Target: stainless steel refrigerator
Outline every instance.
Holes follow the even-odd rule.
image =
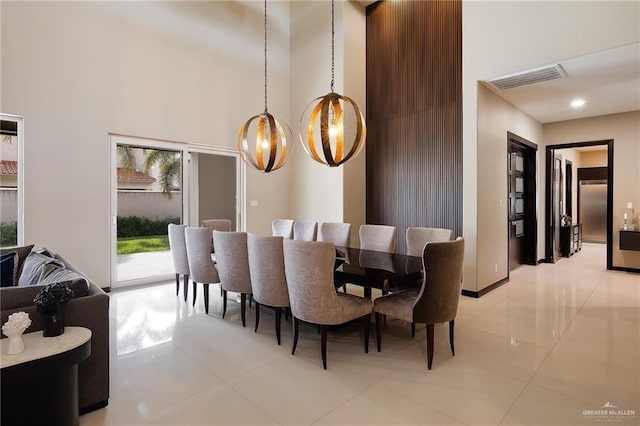
[[[583,242],[606,243],[607,195],[607,185],[606,181],[598,180],[581,180],[579,183],[579,220],[583,227]]]

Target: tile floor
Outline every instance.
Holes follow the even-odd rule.
[[[317,328],[303,326],[296,355],[291,355],[291,322],[283,322],[283,346],[276,345],[272,314],[262,311],[259,333],[253,333],[253,311],[249,312],[247,328],[241,328],[238,305],[231,302],[225,320],[221,319],[221,303],[218,290],[212,286],[210,315],[204,313],[201,289],[195,308],[176,297],[173,283],[111,293],[111,399],[108,407],[81,417],[81,425],[125,425],[272,424],[409,425],[472,424],[587,425],[603,423],[640,424],[640,275],[605,270],[605,246],[586,244],[581,252],[554,265],[523,266],[512,273],[510,282],[479,299],[462,297],[456,322],[456,357],[450,355],[445,325],[436,327],[436,345],[433,370],[426,371],[424,326],[418,325],[416,337],[411,339],[409,325],[390,320],[383,333],[383,352],[376,353],[373,333],[370,354],[364,354],[358,325],[347,326],[329,334],[327,372],[322,369]],[[607,402],[619,408],[616,414],[597,415],[588,410],[600,410]]]

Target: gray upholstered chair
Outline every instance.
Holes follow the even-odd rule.
[[[326,356],[327,332],[330,325],[342,324],[358,318],[363,319],[365,353],[368,352],[369,326],[372,305],[371,301],[354,295],[337,293],[334,284],[335,245],[330,242],[284,240],[284,252],[285,270],[291,308],[294,321],[294,334],[292,351],[294,355],[297,344],[299,325],[300,321],[320,325],[321,337],[321,351],[324,370],[326,367]]]
[[[277,236],[261,236],[253,234],[248,234],[247,239],[248,257],[253,297],[256,303],[255,320],[255,332],[257,332],[260,318],[260,305],[267,306],[275,309],[275,323],[277,343],[281,344],[281,319],[282,309],[290,307],[284,266],[283,237]]]
[[[220,282],[219,274],[211,258],[212,233],[209,229],[202,227],[186,227],[185,232],[186,247],[189,267],[193,284],[193,305],[195,305],[197,290],[197,283],[202,283],[204,288],[204,299],[205,311],[208,315],[209,309],[209,284]]]
[[[360,249],[392,253],[396,251],[397,228],[394,226],[382,225],[362,224],[359,229]],[[389,291],[389,285],[388,281],[384,281],[382,293],[385,294]]]
[[[320,224],[317,239],[319,241],[329,241],[333,242],[335,246],[348,247],[350,246],[350,239],[351,223],[325,223]],[[346,282],[340,281],[335,281],[338,287],[342,286],[344,292],[347,292]]]
[[[464,241],[461,237],[454,241],[427,243],[424,248],[423,255],[423,269],[425,274],[421,288],[408,289],[404,291],[386,295],[376,299],[374,305],[378,351],[381,351],[381,325],[382,315],[388,315],[409,322],[426,324],[428,370],[432,366],[434,346],[434,324],[438,323],[449,322],[449,335],[451,351],[455,356],[454,341],[454,322],[457,312],[459,299],[461,291],[461,282],[464,253]]]
[[[449,229],[425,227],[408,227],[406,231],[406,254],[412,256],[422,256],[425,244],[429,242],[437,242],[450,241],[454,239],[454,231]],[[410,282],[400,282],[392,280],[390,286],[390,291],[397,291],[409,287],[420,287],[423,281],[419,280]],[[411,323],[411,330],[412,336],[415,336],[415,323]]]
[[[317,222],[313,221],[309,221],[295,220],[293,227],[293,240],[311,241],[315,241],[317,234]]]
[[[363,224],[359,227],[360,249],[387,252],[396,252],[396,247],[397,229],[395,226]]]
[[[224,231],[228,232],[232,230],[232,224],[231,220],[227,219],[210,219],[201,221],[201,226],[208,228],[212,233],[216,230],[220,231]],[[213,241],[212,252],[214,249],[215,241]]]
[[[350,239],[351,223],[322,223],[319,227],[317,239],[319,241],[329,241],[333,242],[335,246],[350,247]]]
[[[454,231],[449,229],[424,227],[408,227],[406,230],[406,254],[412,256],[422,256],[423,250],[426,243],[431,242],[435,242],[450,241],[454,239]]]
[[[220,276],[220,280],[223,291],[223,319],[225,315],[227,306],[227,291],[240,293],[241,301],[241,317],[243,328],[246,324],[246,296],[252,294],[252,289],[248,258],[247,239],[247,234],[244,232],[225,232],[216,230],[212,232],[215,243],[217,262],[217,266]]]
[[[183,275],[183,290],[185,303],[188,296],[188,285],[190,272],[187,255],[185,237],[185,225],[169,224],[168,227],[168,234],[170,249],[173,261],[176,280],[176,297],[179,293],[180,279],[180,275]]]
[[[294,220],[290,219],[274,219],[272,222],[272,236],[281,236],[286,239],[293,239],[293,232]]]

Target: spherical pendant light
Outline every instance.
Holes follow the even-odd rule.
[[[300,122],[300,140],[306,152],[313,160],[331,167],[339,166],[358,154],[365,145],[366,137],[366,125],[364,117],[356,103],[349,97],[334,92],[335,72],[335,41],[334,18],[334,1],[332,0],[332,31],[331,92],[312,101],[302,114]]]
[[[250,118],[241,128],[238,137],[238,150],[241,157],[244,162],[257,170],[267,173],[277,170],[285,164],[288,156],[288,150],[287,139],[291,140],[291,131],[287,125],[268,112],[267,103],[267,0],[264,4],[264,112]]]

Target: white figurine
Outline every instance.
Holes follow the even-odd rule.
[[[8,355],[18,354],[24,351],[24,343],[22,337],[22,335],[27,328],[31,325],[31,321],[27,313],[21,311],[9,315],[8,320],[2,327],[2,332],[8,337],[9,343],[7,351]]]

